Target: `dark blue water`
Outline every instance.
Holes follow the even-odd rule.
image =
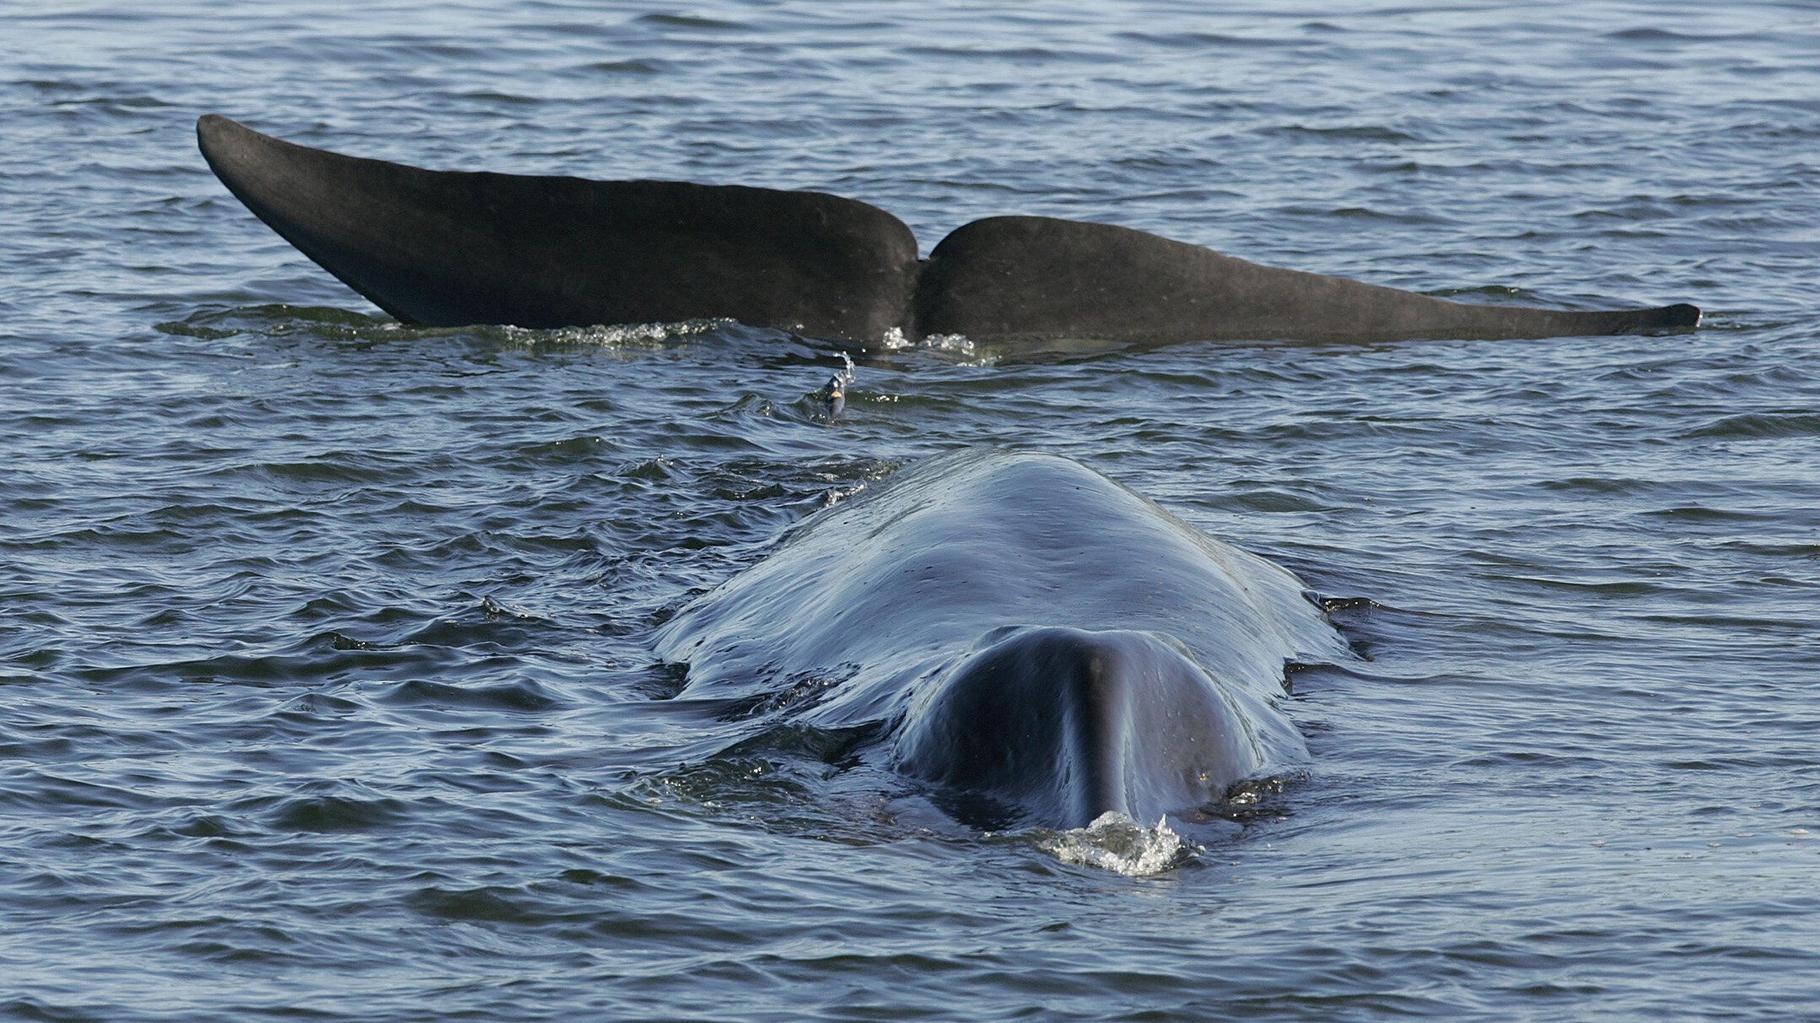
[[[1820,373],[1820,20],[1811,4],[1285,5],[1207,13],[1200,4],[884,5],[282,3],[131,8],[11,4],[0,17],[0,981],[0,1018],[63,1020],[570,1019],[1778,1018],[1812,1016],[1820,999]],[[654,655],[654,631],[694,595],[761,559],[788,525],[926,455],[983,442],[1073,456],[1348,603],[1334,617],[1361,656],[1298,672],[1288,710],[1310,746],[1309,771],[1242,807],[1170,868],[1138,877],[1068,859],[1042,834],[976,834],[905,814],[875,773],[848,769],[836,735],[759,731],[733,747],[703,741],[728,725],[668,699],[682,679]],[[844,418],[826,424],[812,397],[840,355],[819,342],[728,324],[560,331],[400,329],[283,243],[227,195],[194,152],[193,119],[214,110],[304,143],[428,166],[827,188],[902,215],[925,245],[977,216],[1032,212],[1117,222],[1268,262],[1441,294],[1569,306],[1698,302],[1708,325],[1675,337],[1327,346],[1194,345],[1070,355],[956,345],[862,352]]]

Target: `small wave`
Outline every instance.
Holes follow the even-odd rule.
[[[1749,34],[1715,36],[1711,34],[1692,34],[1654,27],[1640,27],[1604,33],[1604,38],[1618,40],[1648,42],[1710,42],[1719,39],[1735,39],[1749,36]]]
[[[651,481],[664,481],[675,477],[675,461],[658,456],[623,465],[612,471],[611,475],[618,478]]]
[[[385,702],[400,705],[436,707],[463,707],[532,712],[547,710],[562,706],[562,701],[530,679],[494,685],[462,686],[429,680],[413,679],[396,685],[382,697]]]
[[[183,319],[156,323],[154,329],[167,335],[195,337],[207,340],[218,340],[248,333],[275,337],[302,331],[315,330],[327,336],[350,338],[366,337],[374,332],[400,329],[399,325],[387,319],[335,307],[293,305],[282,302],[239,306],[213,306],[199,309]]]
[[[701,16],[657,13],[643,15],[633,20],[637,23],[665,28],[720,31],[744,29],[748,27],[738,22],[710,18]]]
[[[1278,48],[1298,45],[1298,40],[1263,36],[1239,36],[1213,32],[1188,32],[1158,33],[1138,31],[1119,32],[1120,38],[1135,42],[1177,49],[1238,48]]]
[[[1781,438],[1820,435],[1820,415],[1798,412],[1778,412],[1731,415],[1724,417],[1682,434],[1685,439],[1718,438]]]
[[[400,800],[391,798],[362,799],[335,795],[312,795],[294,798],[279,805],[269,818],[270,826],[282,831],[326,832],[363,831],[390,826],[402,819],[406,804]]]
[[[1317,205],[1295,204],[1279,208],[1281,213],[1292,216],[1332,217],[1346,220],[1373,221],[1388,223],[1423,225],[1453,223],[1448,218],[1422,211],[1410,209],[1397,211],[1381,210],[1363,206],[1329,207]]]
[[[794,722],[769,728],[736,742],[723,751],[721,757],[748,758],[783,756],[809,763],[836,765],[857,763],[856,756],[860,748],[878,738],[881,730],[874,724],[837,728],[823,728]],[[819,683],[830,684],[827,680],[812,680]]]
[[[714,421],[736,424],[754,420],[770,420],[779,418],[780,408],[772,401],[759,394],[747,392],[710,414],[708,418]]]
[[[1171,870],[1194,858],[1202,849],[1184,839],[1168,826],[1167,817],[1146,828],[1124,813],[1108,811],[1083,828],[1040,834],[1035,841],[1036,847],[1066,863],[1089,866],[1132,877],[1150,876]]]
[[[476,89],[442,93],[444,97],[459,101],[466,101],[484,104],[500,104],[514,106],[533,106],[543,101],[540,97],[491,89]]]
[[[660,73],[668,67],[664,62],[650,59],[628,59],[593,62],[583,66],[583,70],[609,74],[647,75]]]
[[[540,923],[546,920],[545,915],[521,904],[522,893],[519,889],[499,886],[459,889],[428,886],[406,898],[405,905],[426,916],[449,921],[477,921],[497,923]]]
[[[117,112],[149,109],[174,108],[180,105],[151,95],[143,94],[116,96],[99,95],[56,101],[53,105],[59,107],[84,106],[105,107]]]
[[[1029,46],[999,47],[984,47],[969,45],[921,45],[908,47],[903,52],[919,57],[973,61],[1028,62],[1046,62],[1093,59],[1096,55],[1090,51],[1078,49],[1057,49]]]
[[[1260,130],[1265,134],[1290,137],[1299,136],[1348,141],[1410,143],[1423,141],[1412,134],[1384,125],[1361,124],[1355,125],[1315,126],[1300,124],[1291,124]]]
[[[545,462],[559,464],[588,461],[612,442],[597,434],[583,434],[554,440],[542,439],[521,446],[517,451],[518,455],[532,462]]]

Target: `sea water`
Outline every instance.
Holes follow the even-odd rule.
[[[1820,272],[1820,19],[1810,4],[1077,4],[276,2],[135,7],[10,3],[0,16],[0,1018],[50,1020],[998,1019],[1801,1018],[1820,1006]],[[1259,786],[1205,821],[1106,822],[1092,835],[968,830],[852,768],[851,736],[798,728],[705,744],[728,720],[675,700],[681,669],[657,661],[652,634],[693,596],[760,560],[789,526],[927,456],[976,443],[1054,452],[1085,461],[1210,533],[1291,568],[1327,602],[1357,656],[1293,670],[1289,710],[1312,752],[1306,773]],[[924,249],[971,218],[1025,212],[1127,224],[1258,261],[1467,299],[1576,308],[1695,301],[1709,313],[1697,334],[1513,342],[997,349],[959,337],[859,351],[843,414],[830,423],[815,396],[843,352],[814,338],[720,322],[551,331],[401,328],[281,241],[225,192],[194,151],[193,119],[214,110],[297,142],[433,167],[825,189],[881,205],[912,225]]]

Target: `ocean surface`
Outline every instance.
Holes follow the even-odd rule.
[[[0,1019],[69,1021],[528,1020],[1820,1019],[1820,8],[1805,3],[1287,4],[707,2],[678,7],[571,2],[96,5],[18,0],[0,6]],[[674,701],[685,670],[658,662],[653,637],[689,600],[763,558],[791,526],[929,456],[974,444],[1059,453],[1101,470],[1210,534],[1290,568],[1327,604],[1352,653],[1295,669],[1287,710],[1309,745],[1308,765],[1199,823],[1173,822],[1168,855],[1072,833],[971,830],[914,808],[915,790],[832,735]],[[193,123],[207,111],[307,144],[434,167],[819,188],[877,203],[910,223],[924,249],[974,217],[1025,212],[1122,223],[1256,260],[1447,296],[1568,308],[1697,302],[1706,325],[1674,336],[1344,345],[1204,344],[1092,351],[943,343],[858,350],[845,413],[831,422],[815,396],[843,352],[817,339],[717,322],[562,330],[401,328],[293,250],[231,198],[195,152]]]

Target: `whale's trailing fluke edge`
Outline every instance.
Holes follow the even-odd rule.
[[[1038,217],[992,217],[959,227],[920,262],[912,233],[900,220],[874,206],[824,193],[656,181],[592,181],[577,178],[435,171],[333,153],[280,141],[215,114],[197,122],[199,148],[218,177],[260,219],[343,282],[404,322],[435,326],[500,323],[542,327],[723,318],[830,339],[863,342],[887,335],[962,334],[979,340],[1072,337],[1125,341],[1220,339],[1379,340],[1430,338],[1516,338],[1641,332],[1695,327],[1701,312],[1692,305],[1590,312],[1463,304],[1328,276],[1267,267],[1127,228]]]

